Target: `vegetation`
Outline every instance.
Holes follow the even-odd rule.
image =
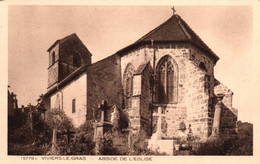
[[[239,120],[237,124],[238,126],[238,133],[234,135],[230,136],[223,136],[216,140],[210,140],[206,142],[202,143],[200,143],[198,147],[194,150],[193,154],[196,155],[253,155],[253,125],[249,123],[243,123]]]
[[[46,154],[50,147],[50,143],[51,139],[52,129],[46,124],[41,120],[37,120],[38,116],[37,113],[32,113],[32,118],[35,122],[31,124],[30,120],[29,115],[22,114],[20,115],[16,115],[11,119],[8,120],[8,126],[13,128],[8,128],[8,154],[11,155],[42,155]],[[18,125],[13,122],[11,124],[10,120],[15,120],[16,118],[17,117],[21,120],[22,120],[20,125]]]
[[[141,131],[136,134],[132,134],[131,140],[131,144],[128,144],[128,133],[121,130],[126,127],[126,122],[116,121],[113,129],[97,139],[97,144],[93,139],[94,132],[93,129],[92,121],[88,121],[78,128],[74,128],[69,118],[62,112],[56,110],[47,113],[47,120],[43,121],[37,113],[33,113],[31,117],[25,114],[19,115],[19,118],[9,118],[8,145],[8,155],[47,155],[51,154],[64,155],[166,155],[152,151],[147,148],[148,144],[146,138],[146,131]],[[238,120],[238,133],[235,135],[226,137],[224,136],[217,140],[210,140],[199,144],[196,139],[191,137],[186,141],[189,149],[193,155],[253,155],[253,125],[249,123],[243,123]],[[52,152],[52,145],[53,129],[57,126],[57,147],[56,152]],[[20,126],[9,121],[19,119]],[[69,138],[67,134],[68,131],[72,132]]]
[[[59,154],[62,155],[83,155],[81,154],[88,155],[94,155],[95,153],[94,149],[95,145],[95,142],[93,142],[93,131],[92,126],[90,122],[87,122],[73,131],[75,132],[70,141],[70,143],[68,143],[68,138],[64,136],[62,136],[62,139],[59,139],[63,141],[58,144],[59,150]]]

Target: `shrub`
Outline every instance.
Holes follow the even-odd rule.
[[[240,121],[237,122],[238,132],[237,137],[229,151],[226,153],[229,155],[253,155],[253,125],[249,123],[246,122],[244,123]]]
[[[50,148],[51,134],[51,129],[45,124],[41,130],[42,131],[38,131],[38,129],[34,134],[27,123],[20,128],[18,128],[14,130],[8,130],[8,154],[11,155],[39,155],[46,154],[49,148]]]
[[[94,154],[95,142],[93,142],[93,131],[91,122],[87,122],[82,125],[79,128],[75,129],[75,133],[69,145],[66,141],[59,144],[59,150],[61,155],[92,155]]]
[[[148,155],[150,152],[148,148],[147,149],[148,145],[148,144],[146,140],[147,136],[145,131],[143,130],[142,130],[138,133],[133,135],[131,139],[132,141],[131,146],[129,150],[129,155]]]
[[[48,113],[47,121],[49,126],[50,124],[50,127],[55,128],[56,125],[57,127],[57,148],[56,152],[49,152],[49,154],[68,155],[90,155],[94,154],[94,150],[95,144],[93,141],[93,130],[92,125],[90,121],[88,121],[82,125],[78,128],[75,128],[72,123],[71,119],[69,119],[63,111],[56,111],[54,110]],[[63,132],[67,132],[67,130],[71,130],[69,131],[75,133],[70,135],[70,141],[68,141],[68,136]]]
[[[132,143],[131,142],[131,146],[128,151],[128,155],[166,155],[165,153],[161,153],[153,151],[149,149],[148,148],[147,132],[143,129],[144,130],[140,130],[139,133],[134,134],[131,139]]]
[[[44,155],[49,151],[50,147],[51,146],[47,144],[43,145],[37,146],[34,144],[29,144],[25,145],[21,144],[15,144],[11,143],[9,144],[8,145],[8,155]]]
[[[99,137],[97,143],[97,155],[118,155],[120,154],[116,148],[114,147],[113,136],[110,132],[106,132],[108,133],[105,133],[103,137]]]
[[[193,153],[196,155],[253,155],[253,125],[249,123],[243,123],[240,121],[238,121],[238,133],[230,136],[221,136],[219,139],[215,140],[209,140],[205,142],[201,143],[199,143],[199,146],[195,149]]]
[[[229,149],[230,145],[229,145],[231,140],[229,139],[224,139],[226,140],[220,139],[216,139],[218,140],[210,140],[199,144],[198,148],[195,150],[194,154],[197,155],[225,155]],[[227,146],[226,143],[229,143]]]

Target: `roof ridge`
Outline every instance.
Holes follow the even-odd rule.
[[[72,34],[67,36],[61,39],[59,39],[61,43],[62,42],[63,42],[71,37],[75,35],[76,36],[77,36],[76,33],[74,33]]]
[[[207,45],[196,33],[184,20],[180,17],[181,20],[185,25],[193,34],[191,35],[196,35],[194,36],[198,38],[198,42],[199,40],[203,45],[204,46],[207,48],[208,48],[208,50],[212,52],[209,52],[215,54]],[[195,42],[196,45],[202,47],[196,43]],[[191,39],[195,39],[191,37],[190,39],[193,40]]]
[[[117,52],[117,53],[121,53],[134,47],[135,46],[139,46],[143,44],[149,44],[149,40],[153,40],[156,42],[177,42],[182,41],[193,44],[193,45],[198,47],[210,54],[216,63],[219,58],[206,44],[193,30],[178,14],[174,14],[176,15],[173,15],[164,22],[157,27],[152,30],[130,45],[118,51]]]
[[[150,59],[149,61],[143,62],[140,64],[134,74],[137,75],[141,74],[143,71],[147,66],[150,62]]]
[[[57,86],[59,87],[60,86],[64,84],[65,82],[65,84],[69,81],[70,81],[71,78],[75,76],[79,75],[79,76],[83,74],[90,65],[87,65],[80,67],[75,70],[70,74],[62,80],[58,82],[56,87],[54,87],[50,89],[49,90],[50,86],[48,87],[49,91],[48,89],[46,93],[45,92],[43,96],[45,97],[49,95],[50,94],[52,94],[56,89],[57,91]],[[50,85],[53,86],[55,85]]]
[[[49,47],[47,51],[51,51],[49,50],[51,49],[57,44],[60,42],[63,42],[69,38],[73,36],[79,37],[75,34],[77,33],[73,33],[69,35],[57,40]]]
[[[136,43],[141,41],[145,39],[147,36],[152,34],[161,28],[170,21],[172,17],[169,18],[169,19],[158,26],[152,30],[150,31],[142,37],[135,42]]]
[[[188,31],[186,30],[181,21],[182,18],[178,15],[174,16],[176,17],[178,24],[186,36],[187,36],[188,40],[190,40],[192,38]]]

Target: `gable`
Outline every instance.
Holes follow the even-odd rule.
[[[213,58],[215,63],[219,60],[219,57],[203,42],[200,38],[191,28],[179,15],[173,15],[173,16],[163,23],[154,29],[149,32],[134,43],[118,51],[117,53],[121,54],[122,53],[129,50],[129,49],[133,49],[137,48],[142,45],[148,44],[150,45],[152,41],[156,44],[161,43],[171,43],[175,42],[178,43],[178,42],[191,44],[194,45],[203,50],[206,51],[209,57]]]

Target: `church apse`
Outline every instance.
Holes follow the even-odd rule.
[[[100,103],[106,101],[108,106],[116,106],[120,111],[128,114],[128,128],[136,132],[144,129],[150,136],[160,133],[155,130],[161,129],[161,138],[171,140],[176,139],[180,130],[188,131],[187,126],[192,133],[202,139],[207,139],[212,133],[214,118],[220,106],[219,104],[216,111],[216,96],[218,88],[222,88],[220,84],[215,84],[214,67],[219,58],[211,50],[179,16],[174,14],[171,18],[132,44],[120,50],[115,54],[95,63],[91,64],[91,55],[78,38],[73,35],[57,41],[50,47],[49,52],[50,63],[49,70],[49,90],[55,88],[56,84],[69,78],[71,83],[64,84],[64,89],[68,86],[76,84],[78,75],[74,77],[75,72],[82,76],[82,84],[85,88],[79,92],[82,95],[75,95],[69,98],[68,109],[71,115],[79,114],[82,121],[85,115],[87,120],[93,120],[93,116]],[[221,115],[219,128],[225,129],[229,128],[234,130],[237,117],[234,116],[236,112],[232,107],[232,94],[225,92],[225,96],[223,100],[223,109]],[[79,96],[83,98],[81,105],[81,115],[78,111]],[[55,102],[54,96],[50,103]],[[62,88],[57,88],[57,92]]]
[[[155,44],[154,46],[148,45],[141,47],[137,50],[130,51],[124,54],[121,59],[121,66],[126,70],[127,63],[131,63],[136,69],[141,65],[140,61],[153,63],[154,48],[156,46],[155,75],[155,79],[154,98],[152,103],[151,97],[149,101],[153,108],[155,114],[158,107],[162,107],[164,115],[162,123],[162,129],[164,136],[170,138],[176,136],[178,132],[180,122],[184,122],[187,128],[191,123],[191,128],[194,133],[202,138],[206,138],[209,136],[213,120],[213,116],[209,114],[214,111],[214,104],[212,104],[214,97],[214,90],[213,92],[214,85],[212,81],[214,78],[214,60],[211,58],[204,52],[194,47],[180,43],[170,44]],[[157,125],[157,116],[153,116],[153,129],[156,129]],[[140,111],[143,111],[142,103],[136,105],[140,106]],[[154,66],[150,64],[152,71]],[[151,70],[150,75],[152,75]],[[151,95],[151,88],[150,93]]]

